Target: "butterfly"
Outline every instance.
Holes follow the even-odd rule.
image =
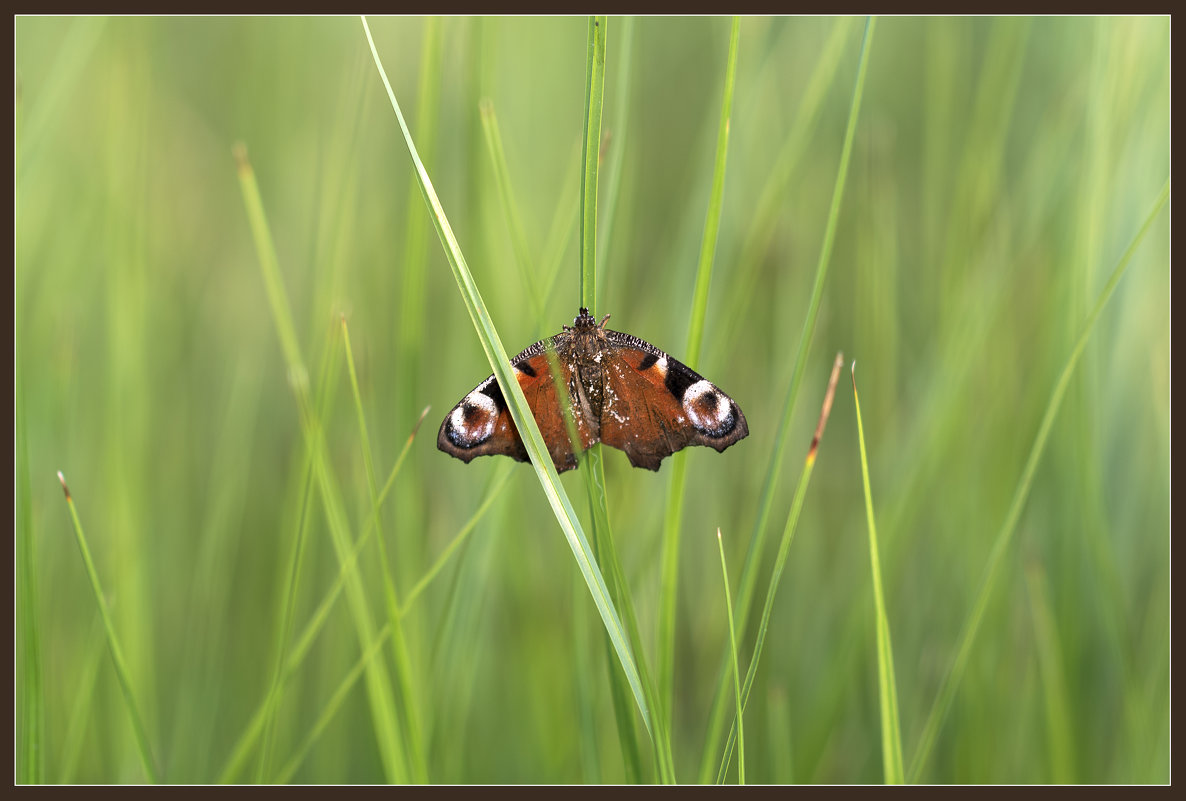
[[[722,451],[749,434],[746,419],[737,404],[711,382],[649,343],[631,335],[604,328],[608,315],[599,323],[582,307],[572,326],[564,326],[561,333],[530,345],[510,361],[558,472],[569,470],[577,466],[546,350],[555,349],[561,380],[568,388],[568,403],[582,450],[599,442],[624,451],[633,466],[658,471],[662,459],[689,445],[704,445]],[[522,462],[530,459],[509,413],[500,387],[493,374],[468,394],[443,419],[437,441],[439,449],[467,463],[478,456],[502,454]]]

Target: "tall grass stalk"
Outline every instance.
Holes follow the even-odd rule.
[[[585,110],[582,143],[582,165],[580,273],[580,304],[595,313],[598,280],[597,240],[597,206],[601,145],[601,126],[608,27],[606,16],[589,18],[587,32]],[[607,585],[615,602],[621,609],[632,650],[636,656],[643,692],[651,709],[661,708],[647,664],[630,590],[618,557],[609,518],[602,446],[595,446],[585,452],[583,469],[599,563],[609,578]],[[631,719],[627,717],[624,706],[625,688],[620,685],[626,676],[611,668],[610,681],[619,685],[612,690],[615,713],[624,760],[637,776],[641,761]],[[656,772],[663,783],[675,783],[675,777],[667,721],[658,716],[652,718],[651,739]],[[567,393],[567,387],[557,387],[561,397]],[[553,364],[554,378],[558,374]]]
[[[14,378],[15,524],[16,586],[18,671],[16,702],[18,712],[16,730],[16,784],[38,784],[44,782],[44,696],[40,638],[35,547],[33,534],[32,501],[22,364],[22,309],[21,290],[24,284],[20,269],[21,261],[17,236],[19,215],[22,94],[18,81],[14,112],[14,267],[13,372]]]
[[[964,623],[953,662],[942,683],[926,720],[908,775],[910,783],[919,783],[937,735],[965,669],[989,599],[995,587],[1001,562],[1013,536],[1054,421],[1077,364],[1103,310],[1127,269],[1132,257],[1168,199],[1169,183],[1168,178],[1140,228],[1123,254],[1080,331],[1079,336],[1056,383],[1016,486],[1011,504],[989,554],[980,591]]]
[[[376,534],[375,539],[378,552],[392,652],[400,698],[399,705],[403,712],[402,718],[412,779],[418,783],[427,783],[428,779],[418,707],[420,691],[412,665],[406,637],[401,622],[400,606],[384,538],[378,486],[369,441],[369,437],[346,320],[344,315],[341,319],[341,330],[359,430],[361,448],[375,522]]]
[[[278,689],[284,688],[300,668],[311,649],[316,638],[328,621],[330,613],[348,577],[355,568],[356,560],[374,528],[373,512],[365,533],[360,537],[348,559],[340,568],[336,579],[311,616],[289,652],[278,681]],[[400,610],[401,619],[405,617],[422,594],[464,543],[505,487],[511,473],[505,472],[494,479],[484,500],[441,553],[433,564],[409,591]],[[252,716],[247,726],[236,743],[217,781],[224,784],[233,781],[261,735],[268,703],[266,697]],[[378,499],[380,508],[392,486],[416,433],[412,431]]]
[[[95,601],[102,619],[114,668],[133,728],[139,756],[147,779],[151,784],[159,783],[160,777],[143,720],[139,712],[126,664],[102,588],[72,496],[68,488],[63,474],[59,471],[58,476],[72,520],[77,543],[95,596]]]
[[[620,44],[614,49],[620,54],[612,115],[612,128],[606,131],[606,136],[612,135],[607,147],[602,147],[609,152],[602,158],[608,162],[608,176],[604,183],[605,191],[601,194],[602,214],[598,225],[597,238],[596,269],[600,278],[598,293],[595,299],[597,308],[603,308],[607,283],[606,270],[609,245],[615,224],[617,208],[621,195],[622,178],[629,132],[630,91],[633,62],[634,17],[626,16],[615,22],[616,28],[620,28]]]
[[[479,105],[480,119],[489,157],[494,170],[496,184],[502,201],[516,263],[519,269],[521,283],[530,302],[532,318],[540,321],[544,315],[538,280],[532,268],[529,248],[523,223],[511,184],[511,180],[494,105],[490,99],[483,99]]]
[[[400,266],[403,279],[402,290],[399,294],[400,312],[397,336],[399,345],[401,374],[410,377],[419,376],[421,355],[425,350],[424,338],[426,311],[429,307],[427,289],[428,258],[427,253],[429,227],[419,200],[419,190],[414,181],[408,183],[404,227],[404,259]],[[429,16],[425,18],[417,97],[417,141],[424,143],[423,160],[430,166],[435,164],[439,132],[440,100],[442,79],[443,19]],[[399,388],[401,420],[411,416],[418,403],[405,386]]]
[[[717,528],[717,539],[720,556],[727,613],[728,617],[730,654],[733,668],[732,672],[735,692],[735,711],[737,724],[738,762],[738,784],[745,785],[745,748],[743,710],[741,698],[741,682],[735,630],[733,606],[729,586],[729,580],[720,528]]]
[[[732,21],[720,114],[712,183],[702,236],[685,356],[688,365],[695,369],[698,365],[722,208],[730,126],[739,44],[740,18],[735,16]],[[658,633],[658,675],[665,720],[670,727],[673,716],[675,625],[679,578],[679,556],[687,465],[684,453],[673,455],[664,521],[664,529]]]
[[[1075,782],[1074,753],[1074,723],[1068,696],[1065,665],[1060,639],[1058,623],[1050,602],[1048,581],[1041,563],[1036,559],[1031,558],[1026,560],[1025,573],[1027,593],[1032,620],[1046,721],[1049,756],[1050,781],[1059,784],[1069,784]]]
[[[374,44],[369,27],[364,17],[361,22],[376,65],[395,113],[416,172],[425,201],[429,207],[458,288],[503,395],[550,505],[580,568],[625,672],[647,728],[651,728],[651,714],[643,695],[636,664],[616,610],[611,601],[603,578],[594,560],[579,520],[563,488],[534,418],[509,364],[509,358],[500,340],[435,191],[419,156]]]
[[[852,367],[852,379],[865,504],[869,541],[876,626],[879,695],[882,741],[882,758],[885,784],[903,784],[904,776],[899,714],[891,636],[882,583],[880,558],[870,484],[865,440],[855,379],[855,360]]]
[[[787,559],[803,503],[813,470],[818,450],[830,412],[836,386],[843,359],[842,354],[837,354],[826,391],[816,429],[804,463],[804,468],[799,481],[784,528],[776,560],[768,586],[753,652],[741,691],[741,706],[743,713],[754,682],[769,626],[774,600]],[[736,717],[728,736],[716,775],[716,784],[724,783],[739,731],[740,717]]]
[[[242,192],[276,329],[285,358],[290,384],[297,404],[302,434],[307,448],[312,451],[315,473],[334,549],[340,564],[348,563],[352,543],[339,489],[328,462],[324,432],[308,399],[308,376],[299,348],[271,234],[267,222],[255,177],[244,148],[240,146],[235,152]],[[406,783],[408,776],[407,757],[385,664],[381,661],[371,661],[365,671],[369,704],[380,754],[388,783]],[[360,646],[364,650],[373,641],[375,631],[359,573],[352,566],[345,585],[348,604]]]
[[[801,334],[791,379],[778,428],[774,436],[775,445],[765,473],[767,477],[759,503],[759,510],[750,539],[738,594],[738,608],[743,611],[738,627],[744,632],[756,579],[756,573],[763,549],[767,524],[775,493],[781,478],[783,456],[790,432],[790,422],[808,356],[831,257],[861,101],[876,21],[875,16],[866,20],[859,61],[850,104],[848,120],[828,217],[817,265],[813,287]],[[700,770],[700,783],[708,783],[712,778],[724,724],[724,711],[727,695],[727,673],[723,668],[719,673]]]

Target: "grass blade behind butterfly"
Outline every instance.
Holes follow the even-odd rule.
[[[745,631],[751,602],[756,585],[758,564],[762,553],[774,494],[781,477],[783,455],[789,438],[791,418],[807,360],[828,270],[863,90],[867,64],[875,27],[875,18],[871,17],[866,22],[858,69],[851,98],[849,116],[828,218],[822,243],[810,301],[801,334],[789,388],[783,406],[783,413],[774,437],[775,444],[766,472],[767,476],[759,503],[759,512],[752,531],[738,591],[739,629]],[[725,722],[725,709],[728,697],[727,666],[723,665],[718,674],[718,681],[701,763],[700,782],[705,784],[712,779],[717,761],[717,751]]]
[[[725,79],[720,114],[712,185],[702,238],[687,344],[684,355],[687,364],[695,370],[698,365],[722,207],[724,183],[738,50],[740,19],[734,16],[732,23]],[[678,453],[673,455],[664,526],[660,608],[658,630],[658,667],[660,691],[665,721],[670,725],[672,718],[676,599],[678,592],[678,565],[686,468],[685,454]]]
[[[274,322],[283,351],[291,387],[297,404],[303,439],[312,456],[315,474],[333,547],[340,564],[352,566],[345,585],[348,604],[360,646],[365,650],[374,640],[375,632],[360,574],[349,558],[353,545],[340,491],[328,461],[324,431],[308,396],[308,376],[298,344],[287,295],[280,272],[278,260],[255,177],[244,148],[240,146],[235,151],[241,187]],[[371,715],[386,778],[391,783],[407,783],[407,759],[385,663],[380,660],[369,662],[365,674]]]

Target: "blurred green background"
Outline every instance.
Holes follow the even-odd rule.
[[[354,682],[306,752],[304,744],[363,651],[342,599],[280,698],[266,767],[252,749],[236,774],[223,772],[272,682],[293,542],[307,521],[288,642],[294,641],[339,575],[319,497],[306,491],[305,447],[230,152],[244,142],[259,184],[353,537],[371,509],[338,319],[346,317],[380,484],[425,405],[432,407],[383,511],[383,535],[403,598],[493,491],[487,512],[403,617],[429,780],[441,782],[605,782],[627,777],[610,700],[602,626],[531,468],[496,458],[465,464],[436,450],[435,430],[450,407],[490,372],[411,174],[411,164],[357,19],[15,19],[16,138],[17,781],[132,782],[146,778],[55,472],[65,471],[95,560],[155,756],[165,781],[384,782],[366,686]],[[1150,210],[1169,170],[1169,17],[1161,18],[882,18],[876,27],[834,252],[759,572],[758,607],[836,351],[857,360],[907,765],[955,649],[1056,380],[1103,285]],[[1095,329],[1056,421],[956,695],[921,778],[931,782],[1167,782],[1169,777],[1169,224],[1162,211]],[[726,452],[687,450],[672,712],[676,777],[697,781],[709,709],[728,633],[715,531],[720,526],[734,582],[754,523],[823,239],[861,46],[863,18],[743,18],[723,211],[699,369],[740,403],[751,436]],[[571,322],[578,308],[577,211],[587,19],[371,19],[377,48],[504,345],[512,353]],[[683,359],[724,84],[729,18],[608,20],[598,315]],[[746,720],[747,780],[762,782],[882,781],[870,564],[852,394],[843,376],[778,597]],[[654,643],[668,474],[631,469],[623,453],[605,451],[610,517],[647,643]],[[519,266],[478,111],[486,98],[496,115],[529,258]],[[360,557],[371,616],[385,619],[373,538]],[[526,280],[542,289],[555,264],[558,276],[537,320]],[[563,477],[578,512],[588,514],[580,471]],[[743,671],[755,638],[753,622],[739,643]]]

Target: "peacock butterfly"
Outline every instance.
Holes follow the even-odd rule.
[[[510,360],[518,380],[559,473],[577,466],[549,366],[547,348],[555,349],[582,449],[599,442],[625,451],[632,465],[657,471],[665,457],[689,445],[707,445],[721,451],[749,434],[746,420],[737,404],[709,381],[649,343],[631,335],[604,328],[608,314],[599,325],[584,307],[571,326],[564,326],[561,333],[533,344]],[[439,449],[468,463],[477,456],[503,454],[522,462],[530,459],[509,413],[499,385],[493,374],[465,396],[442,421],[437,442]]]

